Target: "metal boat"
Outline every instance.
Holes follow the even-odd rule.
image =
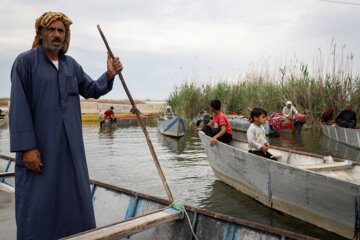
[[[214,148],[210,146],[211,138],[199,131],[200,138],[215,176],[220,180],[228,184],[267,206],[298,218],[348,238],[359,237],[360,201],[360,163],[347,160],[334,158],[277,147],[273,147],[270,152],[278,157],[278,162],[249,153],[247,142],[235,139],[229,144],[217,142]]]
[[[176,118],[178,117],[174,118],[166,119],[162,118],[158,118],[157,122],[158,124],[158,128],[160,132],[161,133],[167,136],[178,137],[184,136],[186,131],[185,122],[182,118]]]
[[[329,125],[321,123],[320,126],[323,134],[328,137],[337,141],[356,148],[360,148],[360,129],[354,129],[339,127],[333,125]]]
[[[121,188],[93,180],[89,180],[92,193],[96,222],[99,227],[88,231],[64,238],[75,240],[84,239],[88,240],[97,239],[176,239],[183,240],[194,239],[191,227],[198,239],[240,239],[244,240],[261,239],[315,239],[310,237],[244,220],[194,207],[188,206],[185,207],[189,220],[184,216],[184,212],[168,207],[172,203],[167,200]],[[0,155],[0,212],[6,210],[7,214],[1,215],[0,224],[1,237],[5,239],[16,239],[16,228],[14,212],[14,159],[12,158]]]
[[[242,115],[228,115],[227,117],[229,122],[232,129],[236,131],[246,132],[248,129],[251,123],[250,124],[248,116]],[[280,133],[292,133],[294,130],[294,124],[291,122],[282,122],[280,128]],[[269,122],[266,122],[263,126],[265,130],[266,135],[272,135],[275,131],[269,126]]]

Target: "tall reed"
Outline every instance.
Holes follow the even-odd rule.
[[[307,64],[300,62],[296,59],[280,68],[269,69],[270,63],[263,66],[254,66],[249,69],[244,76],[240,78],[235,82],[224,81],[222,80],[215,83],[197,83],[188,81],[175,88],[168,98],[168,104],[172,106],[176,114],[187,119],[192,119],[202,109],[209,111],[209,103],[211,99],[220,99],[224,106],[223,111],[227,113],[234,112],[245,114],[249,114],[250,109],[254,107],[264,107],[269,113],[276,112],[281,112],[287,100],[291,100],[296,108],[302,113],[308,116],[308,126],[317,126],[321,116],[322,112],[329,108],[334,108],[336,113],[344,108],[345,103],[350,102],[359,117],[360,111],[360,76],[358,72],[353,70],[354,58],[352,54],[344,54],[345,46],[341,48],[340,53],[337,53],[337,45],[332,41],[330,55],[327,62],[325,62],[320,48],[312,65],[311,73]]]

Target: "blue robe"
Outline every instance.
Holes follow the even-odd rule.
[[[107,83],[107,73],[103,74],[98,80],[94,81],[84,72],[79,64],[71,57],[63,54],[59,55],[59,71],[48,57],[43,48],[40,46],[19,55],[14,62],[11,73],[10,138],[10,152],[16,152],[15,179],[15,188],[17,235],[17,239],[26,239],[43,240],[56,239],[87,230],[96,227],[83,141],[80,103],[79,95],[88,98],[98,98],[111,90],[113,82]],[[25,168],[22,158],[22,150],[39,149],[43,165],[41,175]]]

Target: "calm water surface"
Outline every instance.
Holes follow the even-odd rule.
[[[204,149],[194,131],[188,129],[185,137],[178,139],[163,136],[158,131],[156,127],[148,126],[148,130],[155,149],[171,190],[176,201],[256,222],[324,239],[341,239],[341,237],[289,216],[270,209],[216,179],[213,174],[208,162]],[[100,181],[136,191],[165,198],[166,195],[146,143],[141,127],[135,127],[100,130],[97,124],[84,124],[83,132],[88,165],[91,178]],[[324,136],[319,132],[304,131],[302,136],[282,135],[278,138],[270,138],[270,144],[325,155],[329,155],[358,161],[360,157],[359,151],[355,149],[334,141]],[[0,154],[14,156],[9,151],[9,132],[7,127],[1,127],[0,132]],[[246,139],[246,134],[235,131],[234,136],[239,138]]]

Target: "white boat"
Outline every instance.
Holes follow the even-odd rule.
[[[239,115],[237,116],[228,115],[227,117],[232,130],[244,132],[247,132],[248,128],[249,128],[251,123],[249,121],[248,117]],[[268,122],[266,122],[263,126],[265,130],[266,135],[270,135],[273,132],[271,128],[270,127]]]
[[[268,226],[263,225],[198,208],[186,206],[186,209],[189,219],[182,212],[168,206],[172,203],[167,200],[144,194],[92,180],[90,180],[96,222],[98,227],[89,231],[70,236],[62,239],[81,240],[110,239],[174,239],[183,240],[194,239],[190,226],[191,225],[198,239],[240,239],[244,240],[263,239],[295,239],[310,240],[315,239],[310,237]],[[0,230],[1,234],[0,239],[16,239],[16,232],[14,198],[14,159],[0,155]]]
[[[237,131],[246,132],[248,129],[251,123],[249,121],[248,116],[240,115],[228,115],[227,117],[230,125],[233,130]],[[294,130],[294,124],[291,122],[282,122],[280,128],[280,133],[292,133]],[[270,135],[274,134],[274,130],[270,127],[268,120],[263,126],[265,130],[266,135]]]
[[[360,148],[360,130],[358,129],[352,129],[348,128],[338,127],[332,125],[320,124],[321,128],[323,134],[328,137],[337,141],[356,148]]]
[[[185,135],[185,129],[186,131],[185,122],[182,118],[172,118],[170,119],[158,118],[157,124],[158,122],[158,128],[160,132],[161,133],[168,136],[176,137],[180,137]]]
[[[210,147],[211,138],[207,136],[202,132],[198,133],[215,176],[219,179],[267,206],[298,218],[348,238],[353,238],[355,233],[358,238],[359,231],[360,217],[360,184],[360,167],[358,162],[333,158],[276,147],[271,148],[270,152],[281,157],[277,162],[252,154],[248,153],[248,142],[235,139],[228,145],[218,141],[214,147]]]

